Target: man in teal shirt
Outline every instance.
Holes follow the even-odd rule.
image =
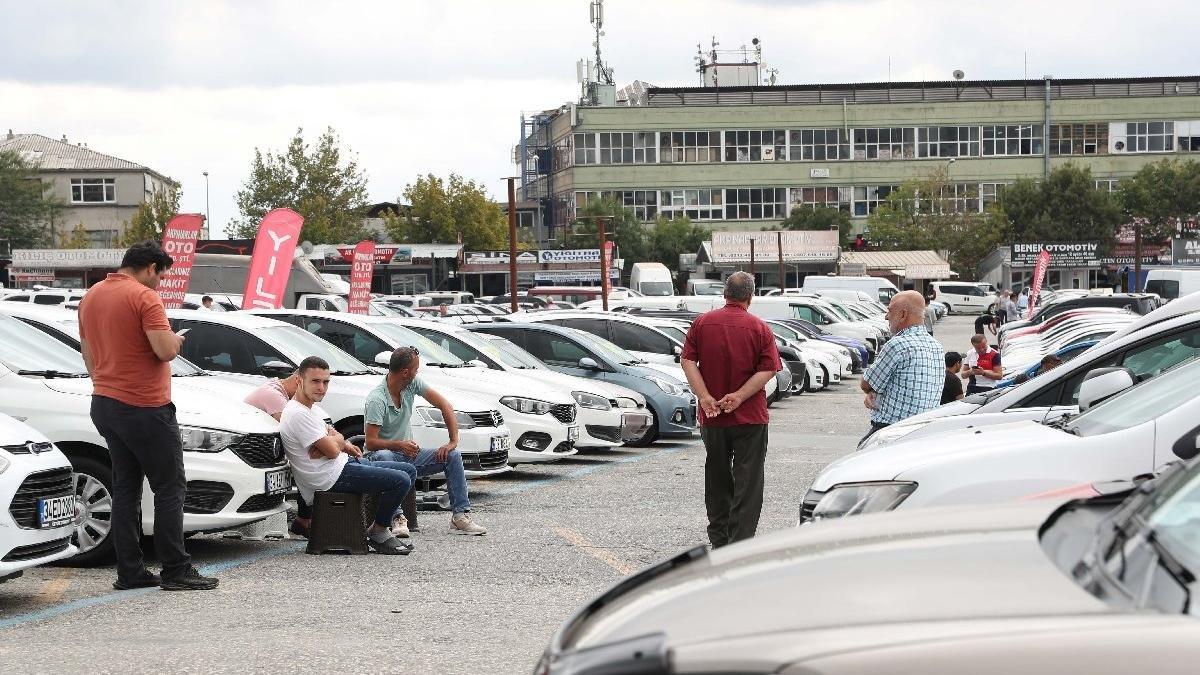
[[[414,347],[400,347],[391,354],[388,373],[378,387],[367,396],[365,407],[365,426],[366,446],[371,460],[408,462],[416,466],[418,477],[444,473],[452,506],[451,531],[459,534],[486,535],[486,529],[471,519],[467,484],[461,454],[457,449],[458,429],[453,407],[445,397],[430,388],[417,375],[420,364],[419,352]],[[412,439],[411,421],[415,396],[421,396],[440,411],[448,432],[449,441],[440,447],[423,449]],[[402,515],[396,515],[393,531],[406,529]]]

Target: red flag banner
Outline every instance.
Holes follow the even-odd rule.
[[[189,283],[196,252],[196,245],[205,217],[199,214],[178,214],[169,221],[164,230],[162,248],[173,260],[172,266],[161,276],[157,290],[166,309],[177,309],[182,307]]]
[[[1051,256],[1049,250],[1042,250],[1038,255],[1033,275],[1031,292],[1029,297],[1027,318],[1031,318],[1035,312],[1036,307],[1041,288],[1049,265]]]
[[[243,294],[242,309],[260,308],[267,309],[281,308],[299,236],[304,220],[301,215],[290,209],[283,208],[273,210],[266,214],[260,224]]]
[[[369,310],[371,285],[375,257],[375,242],[367,240],[358,243],[354,248],[351,264],[350,287],[348,301],[350,313],[367,314]]]

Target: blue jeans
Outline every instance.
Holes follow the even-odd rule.
[[[374,522],[381,527],[390,527],[394,514],[399,511],[404,498],[412,488],[415,481],[416,471],[412,464],[403,462],[381,461],[351,458],[344,466],[340,476],[328,491],[359,494],[380,493],[380,499]]]
[[[418,478],[441,473],[445,473],[453,514],[470,512],[467,482],[461,454],[457,449],[450,451],[444,464],[436,461],[437,449],[421,449],[415,458],[410,458],[400,452],[389,450],[376,450],[365,455],[373,461],[409,462],[415,467]]]

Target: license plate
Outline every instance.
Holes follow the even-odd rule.
[[[291,473],[289,468],[278,469],[265,473],[265,494],[272,495],[284,493],[291,489],[293,482]]]
[[[491,438],[491,443],[490,448],[491,452],[505,451],[509,449],[510,437],[506,435],[504,436],[495,436]]]
[[[568,441],[574,441],[578,440],[579,436],[579,426],[572,426],[568,428]]]
[[[71,523],[74,518],[75,498],[74,494],[61,497],[38,499],[38,520],[40,528],[50,528],[59,527]]]

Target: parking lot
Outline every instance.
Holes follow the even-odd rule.
[[[0,586],[0,659],[6,672],[159,670],[176,672],[273,671],[505,673],[529,672],[555,628],[578,606],[622,577],[655,560],[705,541],[702,489],[703,447],[698,440],[580,454],[551,465],[519,467],[509,474],[470,483],[476,516],[490,531],[484,538],[449,535],[447,513],[422,511],[415,553],[407,557],[304,555],[302,541],[243,541],[200,535],[188,541],[202,573],[220,576],[221,586],[216,592],[169,594],[156,590],[112,592],[113,570],[42,567]],[[853,448],[868,420],[855,376],[832,389],[783,401],[772,409],[766,502],[759,532],[794,526],[799,498],[820,468]],[[934,336],[959,352],[967,349],[973,317],[952,316],[939,323]]]

